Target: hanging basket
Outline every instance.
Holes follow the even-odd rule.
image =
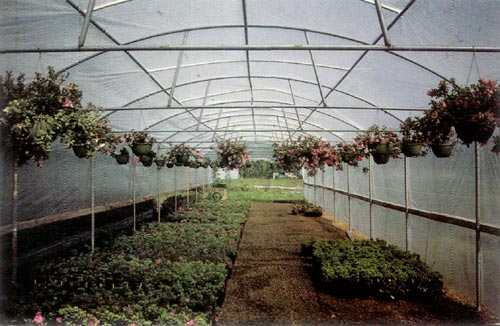
[[[85,158],[89,157],[89,154],[90,152],[87,147],[83,144],[74,144],[72,147],[73,150],[75,154],[78,158]]]
[[[439,158],[444,158],[449,157],[451,156],[453,152],[454,146],[453,144],[434,144],[436,145],[432,145],[431,149],[435,156]]]
[[[152,165],[153,161],[153,157],[152,157],[148,155],[143,155],[141,156],[140,157],[140,161],[141,161],[143,165],[148,167]]]
[[[174,164],[172,163],[168,163],[166,164],[167,168],[173,168],[174,166]]]
[[[164,166],[166,161],[161,159],[157,159],[156,161],[155,159],[155,164],[159,167],[160,167]]]
[[[390,155],[388,154],[386,154],[374,152],[372,155],[373,159],[376,164],[385,164],[389,161]]]
[[[136,143],[131,147],[133,152],[136,156],[146,155],[150,152],[152,148],[152,144],[150,143]]]
[[[422,155],[422,144],[418,143],[404,143],[402,146],[402,151],[405,156],[410,157],[416,157]]]
[[[494,125],[484,128],[479,128],[476,124],[472,123],[457,123],[454,127],[458,137],[464,144],[468,145],[476,141],[482,144],[485,144],[493,134],[495,126]]]
[[[175,155],[176,165],[178,166],[182,166],[186,164],[186,162],[189,166],[189,155],[177,155],[176,157]]]
[[[130,156],[131,155],[120,154],[119,155],[115,155],[116,162],[121,165],[127,164],[129,162]]]
[[[373,146],[373,153],[382,154],[388,154],[389,148],[388,144],[383,144],[379,143]]]

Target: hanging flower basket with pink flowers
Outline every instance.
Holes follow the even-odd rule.
[[[431,102],[431,107],[444,109],[450,114],[452,123],[458,137],[464,145],[469,145],[473,142],[477,142],[482,145],[486,144],[492,135],[496,126],[500,126],[500,90],[496,82],[482,77],[477,84],[473,84],[466,86],[458,86],[453,78],[449,81],[442,80],[437,88],[429,90],[428,95],[434,99]]]

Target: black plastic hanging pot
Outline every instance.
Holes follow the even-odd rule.
[[[144,155],[148,154],[151,150],[152,148],[152,144],[150,143],[136,143],[131,147],[134,154],[138,156]]]
[[[418,143],[403,143],[402,147],[402,151],[405,156],[410,157],[416,157],[422,155],[422,144]]]
[[[390,157],[389,154],[386,154],[374,152],[372,155],[373,159],[376,164],[386,164],[389,160]]]
[[[432,145],[431,149],[435,156],[439,158],[444,158],[449,157],[451,156],[453,152],[454,146],[453,144],[434,144],[436,145]]]

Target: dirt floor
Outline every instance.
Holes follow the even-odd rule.
[[[217,319],[217,326],[262,325],[305,325],[374,324],[463,325],[492,324],[499,321],[493,316],[485,312],[477,314],[474,308],[460,303],[447,297],[435,302],[422,303],[407,301],[388,302],[371,299],[339,298],[326,293],[315,287],[310,272],[310,263],[307,258],[300,255],[301,243],[310,240],[319,240],[347,237],[345,232],[332,226],[326,219],[291,215],[291,205],[284,203],[254,203],[245,226],[232,276],[228,282],[225,300]]]

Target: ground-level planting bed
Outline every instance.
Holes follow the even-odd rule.
[[[249,207],[247,203],[232,201],[202,201],[188,208],[184,208],[169,216],[170,221],[145,225],[140,231],[131,236],[119,236],[110,245],[98,249],[93,253],[82,253],[38,265],[32,288],[9,299],[9,315],[17,316],[20,324],[22,319],[31,320],[38,310],[47,321],[56,321],[60,317],[66,325],[86,325],[90,323],[102,325],[183,325],[187,324],[206,325],[210,323],[223,298],[225,283],[234,262],[239,238]]]
[[[322,286],[314,267],[312,255],[302,255],[302,244],[308,243],[312,240],[320,243],[337,239],[348,241],[345,232],[332,226],[332,222],[324,218],[292,215],[293,205],[282,203],[262,203],[253,203],[245,227],[238,252],[238,256],[226,292],[226,297],[218,318],[218,326],[250,325],[255,326],[299,325],[303,326],[360,324],[367,325],[399,325],[403,324],[424,325],[472,325],[498,323],[497,318],[484,310],[479,314],[473,305],[457,296],[446,293],[433,299],[417,300],[396,294],[395,299],[370,293],[357,293],[359,297],[333,292]]]

